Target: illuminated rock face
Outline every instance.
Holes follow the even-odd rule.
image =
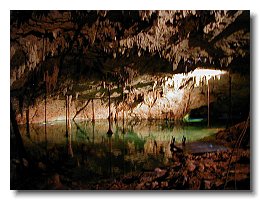
[[[146,76],[142,77],[142,84],[146,86],[139,87],[139,78],[133,81],[131,90],[127,88],[124,92],[124,104],[122,101],[122,96],[115,85],[111,90],[111,115],[113,120],[122,119],[124,114],[124,119],[167,119],[182,120],[185,115],[189,113],[194,109],[200,108],[208,104],[208,88],[209,86],[210,96],[209,102],[211,105],[210,113],[216,118],[222,115],[227,115],[229,110],[228,105],[229,99],[229,78],[228,74],[223,74],[218,78],[211,77],[210,79],[202,78],[200,84],[196,86],[197,80],[190,78],[191,74],[182,75],[182,79],[177,79],[177,84],[173,82],[169,84],[174,78],[170,77],[150,77]],[[88,120],[107,119],[109,115],[108,108],[108,95],[107,91],[93,83],[93,87],[87,91],[82,91],[78,90],[75,95],[72,95],[72,101],[70,105],[70,119]],[[246,114],[245,112],[248,108],[248,103],[250,94],[248,89],[249,79],[245,76],[234,74],[232,78],[233,95],[232,100],[234,110],[233,112]],[[65,120],[66,116],[65,98],[62,95],[58,97],[47,96],[46,109],[47,121]],[[34,105],[29,107],[29,123],[43,122],[45,114],[45,101],[38,99]],[[26,123],[26,107],[21,113],[17,115],[17,119],[18,123]],[[19,102],[13,99],[13,105],[19,108]]]
[[[207,81],[212,82],[209,87],[212,91],[210,102],[215,102],[220,98],[228,99],[229,91],[227,74],[222,79],[218,73],[214,82],[208,71],[203,71],[203,76],[199,77],[196,68],[211,68],[230,71],[237,74],[247,74],[242,78],[234,78],[232,92],[236,93],[238,98],[234,98],[234,104],[249,102],[250,42],[250,16],[248,11],[11,11],[10,85],[11,93],[11,98],[17,114],[17,120],[21,123],[25,123],[26,109],[29,108],[29,122],[42,122],[44,111],[44,97],[47,92],[47,120],[65,119],[65,95],[72,95],[71,114],[72,118],[86,103],[86,107],[76,118],[92,119],[92,102],[87,102],[93,99],[96,119],[108,117],[107,88],[111,86],[112,109],[113,117],[122,118],[124,111],[125,117],[134,118],[167,118],[180,119],[192,109],[207,105]],[[226,109],[227,102],[219,109]],[[239,86],[244,92],[239,94]],[[19,112],[24,114],[20,117]]]

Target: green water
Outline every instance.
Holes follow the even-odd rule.
[[[95,182],[99,180],[118,176],[126,174],[148,170],[152,170],[157,167],[163,167],[171,165],[172,152],[170,150],[170,141],[173,136],[176,140],[175,144],[181,146],[181,142],[183,135],[187,138],[186,142],[187,146],[203,138],[214,134],[224,127],[220,126],[210,128],[200,125],[178,125],[173,122],[159,121],[154,121],[124,122],[120,121],[112,124],[112,130],[113,134],[110,138],[107,133],[109,127],[107,120],[101,120],[94,123],[87,121],[72,122],[71,128],[68,139],[65,134],[66,130],[65,122],[63,121],[48,123],[45,128],[45,124],[31,124],[29,132],[27,134],[25,124],[19,127],[27,151],[37,162],[44,162],[48,164],[48,170],[52,170],[76,180],[83,180],[88,183]]]

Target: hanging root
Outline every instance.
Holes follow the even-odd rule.
[[[72,120],[74,121],[74,120],[79,113],[86,108],[89,103],[91,99],[89,99],[85,105],[77,111]]]

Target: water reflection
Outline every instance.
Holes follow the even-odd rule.
[[[112,138],[111,140],[112,136],[111,134],[108,134],[109,143],[108,147],[109,145],[109,172],[111,178],[112,176]]]
[[[221,127],[209,128],[201,126],[180,126],[172,122],[158,121],[139,121],[131,122],[117,121],[109,126],[107,120],[95,121],[96,122],[84,121],[73,122],[67,137],[65,136],[66,126],[66,122],[57,122],[50,124],[36,124],[30,125],[30,137],[27,137],[26,126],[19,126],[25,146],[35,160],[49,160],[54,166],[58,166],[72,176],[87,177],[86,181],[93,181],[93,179],[107,178],[111,178],[128,173],[133,173],[137,171],[152,170],[157,167],[161,167],[169,165],[173,162],[172,158],[174,151],[196,151],[215,150],[223,148],[212,144],[195,142],[204,137],[215,134]],[[107,134],[107,130],[111,130],[112,134]],[[79,171],[86,175],[78,175]]]
[[[72,143],[72,138],[70,130],[67,138],[67,151],[68,157],[69,157],[73,158],[73,154]]]

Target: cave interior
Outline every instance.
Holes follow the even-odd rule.
[[[142,186],[135,184],[133,177],[125,177],[118,180],[117,186],[105,182],[101,185],[74,181],[68,174],[64,175],[58,167],[47,158],[47,154],[36,161],[30,160],[29,145],[25,141],[23,132],[31,132],[33,124],[43,124],[45,129],[57,122],[64,122],[65,126],[62,137],[68,140],[74,137],[70,127],[85,120],[97,125],[99,120],[107,120],[104,131],[109,139],[114,137],[114,124],[123,124],[123,138],[128,123],[133,124],[144,122],[147,126],[162,120],[165,124],[199,124],[209,128],[221,124],[224,128],[217,135],[214,141],[220,140],[229,150],[225,151],[222,156],[226,163],[233,157],[232,147],[240,151],[236,163],[250,158],[249,150],[250,82],[250,11],[244,10],[154,10],[112,10],[68,11],[48,10],[28,11],[10,10],[10,67],[11,151],[11,188],[16,189],[115,189],[229,189],[250,189],[250,177],[249,162],[241,167],[240,182],[235,179],[214,181],[204,178],[196,185],[194,169],[202,173],[196,156],[183,154],[183,150],[177,145],[176,150],[177,160],[181,161],[181,156],[187,156],[185,168],[181,168],[183,177],[190,176],[187,180],[171,182],[154,180],[149,183],[148,179]],[[46,177],[46,183],[37,186],[23,182],[24,176],[33,177],[36,173],[39,181]],[[170,168],[165,169],[158,168],[152,172],[159,174],[180,167],[176,166]],[[226,177],[233,177],[228,164],[223,164]],[[71,142],[66,151],[75,160],[77,156],[73,155]],[[203,174],[209,173],[203,165]],[[82,171],[85,160],[79,167]],[[161,144],[153,142],[156,148]],[[78,131],[83,127],[77,126]],[[21,176],[21,171],[26,174]],[[173,175],[172,180],[178,175]]]

